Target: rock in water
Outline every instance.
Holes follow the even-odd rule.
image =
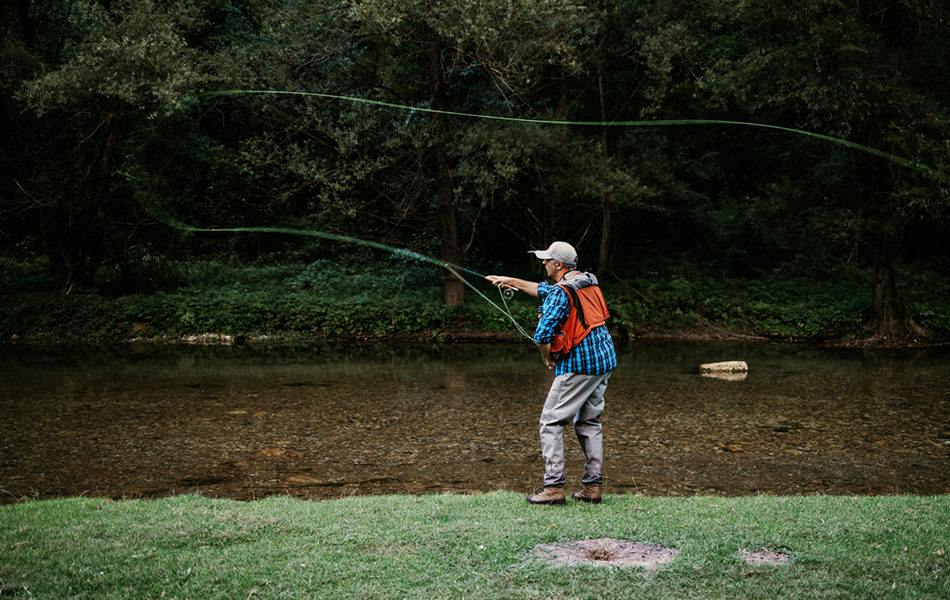
[[[748,366],[746,362],[742,361],[725,361],[727,362],[709,363],[700,365],[700,373],[729,373],[748,372]]]

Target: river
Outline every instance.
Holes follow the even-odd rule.
[[[9,343],[0,347],[0,503],[83,495],[117,498],[147,498],[186,493],[250,500],[276,494],[318,499],[361,494],[475,492],[504,489],[527,493],[540,490],[543,472],[537,432],[540,407],[553,376],[530,343],[513,345],[371,346],[39,346]],[[634,342],[619,350],[619,365],[609,381],[604,417],[605,493],[654,495],[950,494],[950,348],[868,351],[767,343]],[[700,363],[743,359],[750,367],[744,380],[726,380],[699,375]],[[572,435],[567,434],[568,487],[579,486],[583,458]]]

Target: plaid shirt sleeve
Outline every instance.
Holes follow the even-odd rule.
[[[559,356],[555,370],[555,376],[567,373],[577,373],[591,375],[599,375],[616,368],[617,362],[615,350],[612,339],[606,326],[602,325],[593,329],[567,356]],[[557,331],[560,321],[569,315],[570,309],[568,294],[556,286],[541,281],[538,288],[538,297],[542,302],[538,326],[533,339],[540,344],[549,343]]]
[[[541,281],[538,286],[538,298],[542,301],[538,326],[534,335],[534,341],[540,344],[549,343],[554,336],[559,323],[569,315],[570,309],[567,293],[556,286]]]

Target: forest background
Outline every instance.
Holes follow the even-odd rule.
[[[817,341],[911,344],[944,339],[950,327],[950,257],[947,252],[950,183],[950,5],[943,0],[600,0],[397,0],[5,0],[0,7],[0,162],[0,338],[27,340],[171,339],[200,333],[295,338],[417,336],[445,339],[512,329],[508,319],[447,271],[398,252],[311,236],[250,232],[198,232],[171,226],[179,222],[197,228],[271,227],[339,234],[407,249],[474,271],[542,278],[529,251],[563,239],[578,247],[582,268],[598,273],[620,337],[683,331]],[[536,301],[521,297],[511,300],[512,315],[530,325]],[[473,288],[498,299],[488,283],[466,274]],[[658,125],[673,120],[747,122]]]

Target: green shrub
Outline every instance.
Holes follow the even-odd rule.
[[[514,331],[510,318],[470,289],[467,303],[454,309],[444,304],[440,270],[401,261],[399,270],[386,261],[369,265],[350,260],[337,263],[322,261],[307,264],[245,267],[215,261],[175,265],[177,276],[187,273],[188,286],[164,292],[115,295],[80,294],[76,295],[15,291],[0,297],[0,340],[15,335],[25,339],[104,341],[211,333],[306,337],[357,334],[377,335],[448,331]],[[865,273],[854,269],[835,273],[833,278],[790,277],[780,271],[757,278],[719,278],[685,273],[641,275],[621,281],[615,278],[602,283],[614,323],[634,332],[661,332],[694,328],[713,328],[777,338],[817,339],[828,335],[860,334],[871,293]],[[950,331],[950,281],[929,270],[901,273],[901,288],[920,326]],[[512,316],[523,328],[532,329],[536,322],[538,300],[518,293],[508,304]],[[492,303],[503,305],[498,293],[484,281],[470,280]]]

